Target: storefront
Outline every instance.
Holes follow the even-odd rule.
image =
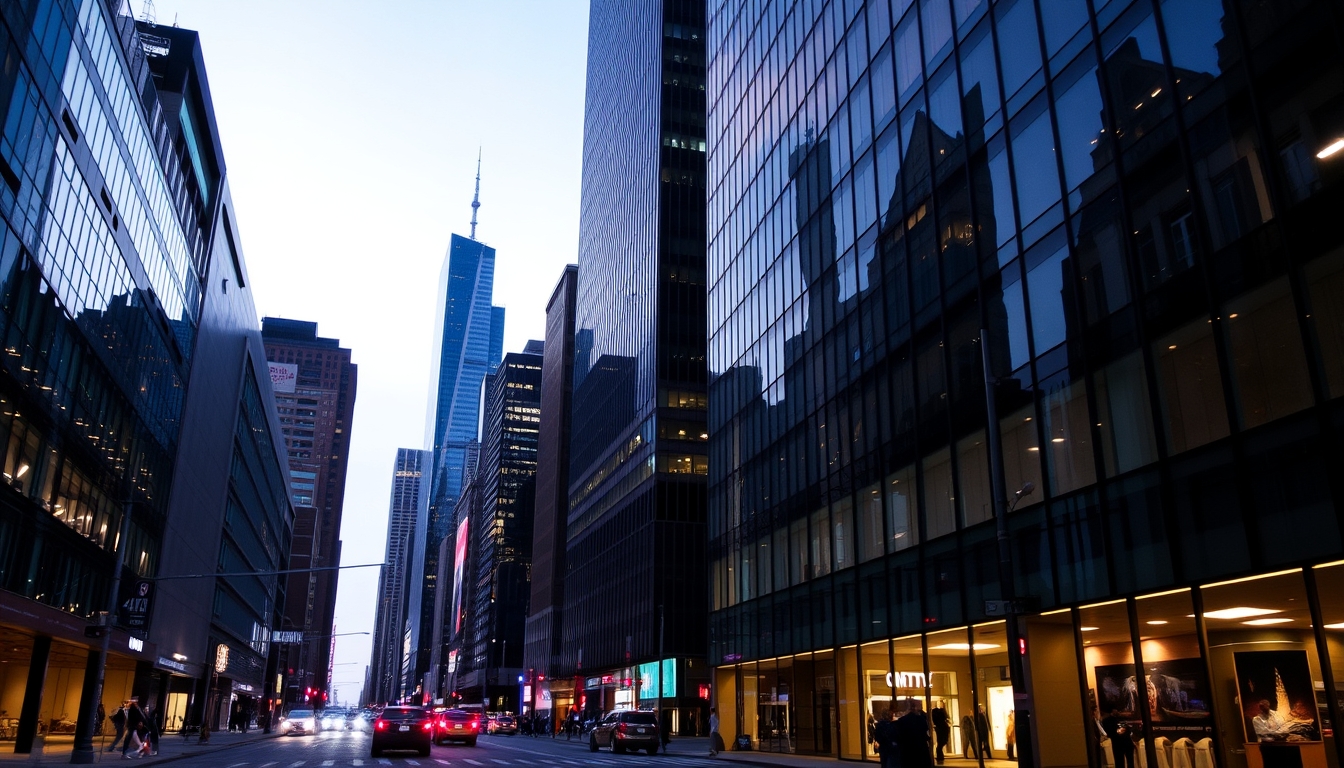
[[[1017,704],[1032,712],[1036,761],[1043,766],[1114,766],[1114,746],[1100,734],[1099,720],[1112,715],[1127,724],[1141,764],[1157,768],[1338,768],[1342,763],[1332,724],[1339,721],[1344,685],[1344,561],[1051,611],[1023,618],[1026,697]],[[942,709],[950,727],[945,752],[950,765],[1006,761],[1018,738],[1014,721],[1014,692],[1009,679],[1006,623],[999,621],[816,652],[721,666],[716,671],[715,701],[726,743],[744,735],[756,750],[835,755],[844,759],[875,760],[871,728],[890,709],[901,715],[917,700],[926,712]]]

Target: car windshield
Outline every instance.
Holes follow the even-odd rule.
[[[473,714],[462,710],[450,710],[445,713],[448,719],[455,720],[470,720],[477,716]]]
[[[310,710],[300,709],[290,710],[288,717],[290,719],[298,719],[309,718],[313,716],[313,712]]]
[[[386,708],[381,715],[382,719],[392,721],[408,721],[420,720],[426,718],[428,714],[425,710],[416,708]]]
[[[656,717],[653,713],[639,712],[622,714],[621,721],[626,723],[642,725],[656,725],[657,721]]]

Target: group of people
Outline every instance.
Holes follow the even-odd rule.
[[[984,708],[980,705],[974,715],[967,714],[961,718],[960,725],[962,730],[961,747],[962,756],[967,758],[994,757],[990,742],[991,729]],[[924,727],[926,732],[931,728],[935,743],[934,763],[943,764],[947,755],[956,752],[950,743],[953,725],[952,719],[941,702],[936,702],[929,713]],[[870,742],[874,744],[879,755],[883,754],[884,741],[889,754],[898,754],[899,750],[892,752],[892,739],[883,737],[882,722],[898,723],[906,718],[896,719],[893,711],[887,710],[876,720],[870,719],[868,733]],[[1015,760],[1015,713],[1009,712],[1005,726],[1006,757],[1010,760]],[[925,719],[921,702],[912,699],[906,716],[917,713],[917,719]],[[910,720],[907,727],[913,729],[916,721]]]
[[[139,704],[138,699],[134,697],[123,702],[108,718],[115,730],[114,741],[105,751],[112,752],[120,748],[123,757],[129,759],[133,756],[141,757],[158,754],[159,730],[151,703],[142,709]]]
[[[923,711],[922,701],[911,699],[907,711],[899,718],[895,718],[893,710],[884,711],[874,729],[874,740],[883,768],[927,768],[932,765],[930,750],[930,721]],[[945,743],[945,739],[940,737],[940,743]]]
[[[253,716],[253,710],[250,704],[239,700],[233,702],[228,720],[228,731],[232,732],[236,731],[242,733],[246,733]]]

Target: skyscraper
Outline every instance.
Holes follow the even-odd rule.
[[[350,350],[341,347],[339,340],[317,336],[317,323],[272,317],[262,318],[262,334],[290,466],[289,494],[296,511],[291,569],[338,566],[345,483],[357,382],[357,366],[352,363]],[[325,692],[329,690],[331,635],[333,631],[338,570],[290,575],[287,580],[284,630],[306,632],[305,642],[289,654],[288,666],[303,671],[301,678],[292,681],[291,696],[310,687]]]
[[[1344,232],[1323,212],[1344,210],[1344,64],[1338,3],[1319,2],[875,0],[825,3],[755,0],[714,6],[709,23],[710,518],[710,660],[723,737],[755,748],[876,761],[868,723],[917,702],[948,717],[952,750],[981,741],[980,760],[1016,755],[1025,766],[1107,765],[1092,717],[1114,712],[1131,740],[1148,766],[1188,761],[1237,768],[1283,759],[1344,762],[1344,744],[1326,742],[1323,724],[1341,719],[1339,678],[1344,610],[1344,496],[1340,489]]]
[[[688,659],[703,659],[705,636],[704,502],[705,496],[705,375],[704,4],[685,0],[644,3],[597,0],[591,4],[583,163],[568,505],[562,655],[553,677],[592,679],[586,698],[593,711],[658,702],[669,709],[697,706],[688,681]],[[602,685],[603,677],[638,681],[633,685]],[[669,617],[660,635],[659,611]],[[688,721],[669,713],[679,727]]]
[[[380,703],[399,700],[406,692],[400,672],[403,653],[402,637],[406,621],[410,591],[418,588],[417,584],[408,582],[411,556],[419,549],[420,533],[426,523],[431,480],[432,452],[399,447],[396,455],[389,508],[385,559],[379,583],[370,666],[370,687],[364,703]]]
[[[479,167],[476,196],[473,203],[472,238],[452,235],[440,277],[433,360],[430,412],[427,422],[427,445],[435,454],[428,522],[421,544],[424,548],[421,570],[410,579],[422,584],[417,617],[413,617],[416,678],[420,679],[429,668],[434,636],[433,618],[437,585],[439,544],[449,534],[453,510],[461,490],[468,445],[479,437],[480,402],[484,376],[498,366],[502,351],[504,308],[491,306],[496,250],[475,239],[476,210],[479,206]]]

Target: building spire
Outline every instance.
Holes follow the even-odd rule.
[[[476,240],[477,216],[477,212],[480,206],[479,198],[480,182],[480,173],[481,153],[478,147],[478,164],[476,178],[474,198],[472,204],[471,232],[470,236],[472,240]]]

